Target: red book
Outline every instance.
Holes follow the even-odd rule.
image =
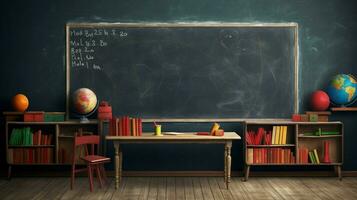
[[[126,121],[127,131],[126,129],[127,136],[131,136],[131,130],[130,121],[130,117],[128,116],[126,117]]]
[[[139,136],[142,136],[142,120],[143,119],[139,118],[138,122]]]
[[[263,153],[264,157],[264,163],[268,163],[267,160],[267,149],[265,148],[263,149],[264,155]]]
[[[119,134],[120,136],[124,136],[124,119],[122,116],[119,120]]]
[[[42,131],[40,130],[38,130],[38,134],[37,137],[38,135],[37,140],[37,145],[41,145],[42,133]]]
[[[122,135],[125,136],[126,136],[126,117],[124,117],[126,116],[122,117],[122,122],[121,120],[122,124]]]
[[[138,123],[139,118],[135,118],[135,127],[134,125],[135,128],[136,136],[139,136],[139,132]]]

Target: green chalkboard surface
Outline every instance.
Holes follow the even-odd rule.
[[[139,116],[147,118],[287,118],[297,110],[297,52],[297,23],[261,24],[211,23],[68,23],[66,28],[67,34],[67,102],[70,95],[75,89],[85,87],[90,88],[96,93],[99,100],[105,100],[111,102],[114,115],[124,115]]]

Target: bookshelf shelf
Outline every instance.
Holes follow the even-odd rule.
[[[59,135],[58,138],[73,138],[74,136],[63,135]]]
[[[294,147],[297,145],[293,144],[286,144],[284,145],[247,145],[248,149],[250,147],[254,147],[259,148],[259,147],[263,148],[267,148],[282,147]]]
[[[247,121],[246,120],[243,125],[245,134],[244,138],[245,162],[245,175],[244,179],[248,180],[250,168],[252,166],[329,166],[334,167],[335,171],[340,179],[342,179],[341,172],[341,167],[343,164],[343,124],[340,122],[297,122],[276,120],[278,121],[270,120],[271,121],[262,120],[261,123],[257,120]],[[302,135],[307,133],[339,133],[332,135]],[[281,134],[283,139],[276,139],[275,145],[271,145],[275,139],[268,139],[271,138],[281,138]],[[329,150],[327,156],[324,154],[326,146]],[[263,136],[258,136],[262,129],[264,133]],[[281,131],[281,127],[283,127],[283,131]],[[327,163],[328,158],[330,162]]]
[[[357,107],[333,107],[332,106],[331,111],[335,111],[350,112],[357,111]]]
[[[81,129],[83,133],[97,134],[101,135],[102,131],[102,126],[99,126],[100,122],[92,120],[88,123],[81,123],[78,121],[43,122],[6,121],[5,129],[6,143],[6,157],[9,168],[8,173],[9,179],[11,175],[11,167],[16,165],[36,165],[34,166],[45,165],[53,166],[60,165],[70,165],[71,161],[74,134]]]
[[[8,148],[53,148],[56,146],[54,145],[9,145]]]
[[[320,136],[297,136],[300,138],[329,138],[342,137],[342,135],[324,135]]]

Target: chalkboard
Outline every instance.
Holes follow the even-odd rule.
[[[297,31],[297,23],[259,24],[217,23],[68,23],[66,27],[67,99],[67,109],[69,104],[69,97],[75,89],[84,87],[92,89],[96,94],[99,100],[105,100],[112,104],[114,115],[140,116],[144,118],[273,118],[288,118],[297,111],[297,71],[297,56],[298,52]]]

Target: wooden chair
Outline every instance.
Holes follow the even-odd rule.
[[[110,158],[105,157],[95,154],[97,148],[97,153],[98,151],[100,141],[100,137],[97,135],[82,135],[81,130],[79,135],[77,131],[74,138],[73,157],[72,161],[71,180],[71,189],[73,189],[74,183],[75,173],[84,171],[88,171],[88,174],[90,186],[90,191],[93,192],[93,171],[95,171],[101,187],[103,187],[103,183],[102,178],[106,181],[106,176],[104,166],[104,164],[110,162]],[[76,163],[79,159],[86,163],[87,167],[85,168],[76,169]],[[84,153],[83,151],[84,148]]]

